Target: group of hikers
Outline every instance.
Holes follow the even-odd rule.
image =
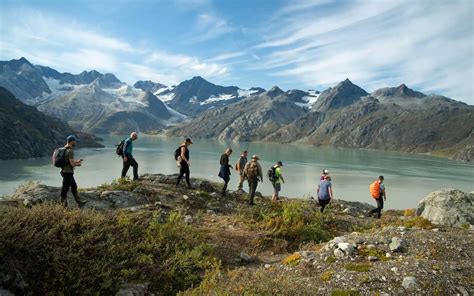
[[[249,199],[248,204],[253,206],[257,187],[259,182],[263,182],[264,177],[262,168],[259,162],[260,158],[255,154],[248,161],[248,151],[243,151],[240,156],[234,167],[230,163],[230,157],[234,151],[228,147],[220,157],[220,169],[218,175],[224,181],[222,193],[225,197],[231,174],[231,170],[235,169],[239,175],[238,191],[243,192],[244,181],[248,182],[249,191],[248,193]],[[77,184],[74,178],[74,168],[82,165],[82,159],[76,160],[74,157],[74,149],[78,139],[73,135],[69,135],[66,140],[67,142],[65,146],[55,150],[53,154],[53,161],[54,165],[61,168],[61,175],[63,179],[61,193],[60,202],[67,207],[67,193],[70,189],[79,207],[84,206],[85,202],[79,197],[77,189]],[[116,153],[122,158],[123,164],[121,178],[125,178],[130,167],[133,167],[133,180],[138,180],[138,163],[133,156],[133,142],[137,140],[138,136],[137,132],[132,132],[128,138],[120,142],[117,146]],[[186,138],[184,142],[175,150],[175,159],[179,168],[179,174],[176,181],[177,188],[184,176],[187,188],[192,188],[190,180],[190,155],[189,146],[193,144],[190,138]],[[318,204],[320,205],[320,212],[324,212],[325,207],[329,204],[334,197],[333,196],[331,177],[328,170],[323,169],[317,189]],[[376,213],[378,218],[380,218],[386,196],[383,176],[379,176],[377,180],[370,184],[369,188],[372,197],[377,202],[377,207],[368,213],[369,217]],[[278,161],[267,171],[267,176],[273,187],[272,202],[278,202],[280,199],[281,184],[285,182],[282,171],[283,163]]]

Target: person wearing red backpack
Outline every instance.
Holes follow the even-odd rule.
[[[383,183],[384,179],[384,177],[383,176],[379,176],[377,180],[370,184],[369,188],[371,193],[372,198],[376,199],[377,204],[377,208],[374,209],[369,212],[369,216],[371,216],[375,213],[377,213],[377,218],[380,219],[381,217],[381,212],[383,208],[384,204],[384,201],[386,201],[386,196],[385,187]]]

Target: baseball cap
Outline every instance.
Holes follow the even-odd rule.
[[[259,160],[259,156],[255,154],[252,156],[252,159],[256,159]]]
[[[280,160],[279,162],[278,160],[277,165],[282,166],[283,166],[282,162]]]
[[[67,140],[68,142],[73,141],[78,141],[78,138],[77,137],[73,135],[69,135],[67,138]]]
[[[185,142],[190,144],[194,144],[193,143],[190,138],[186,138]]]

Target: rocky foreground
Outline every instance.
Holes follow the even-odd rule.
[[[364,203],[335,200],[322,215],[314,200],[287,200],[273,205],[269,198],[260,196],[255,207],[246,206],[245,194],[233,191],[226,196],[220,195],[221,186],[204,180],[192,180],[195,189],[175,188],[175,176],[146,175],[138,182],[124,180],[81,191],[81,196],[88,201],[84,209],[77,209],[73,200],[68,201],[71,208],[65,209],[56,204],[60,189],[36,183],[28,183],[18,189],[14,195],[0,201],[0,288],[0,295],[72,294],[167,295],[322,295],[474,295],[473,250],[474,194],[453,190],[444,190],[432,193],[422,201],[417,209],[385,211],[380,220],[366,216],[372,206]]]

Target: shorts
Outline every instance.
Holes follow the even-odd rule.
[[[281,183],[273,183],[272,182],[273,186],[275,192],[279,192],[281,189]]]

